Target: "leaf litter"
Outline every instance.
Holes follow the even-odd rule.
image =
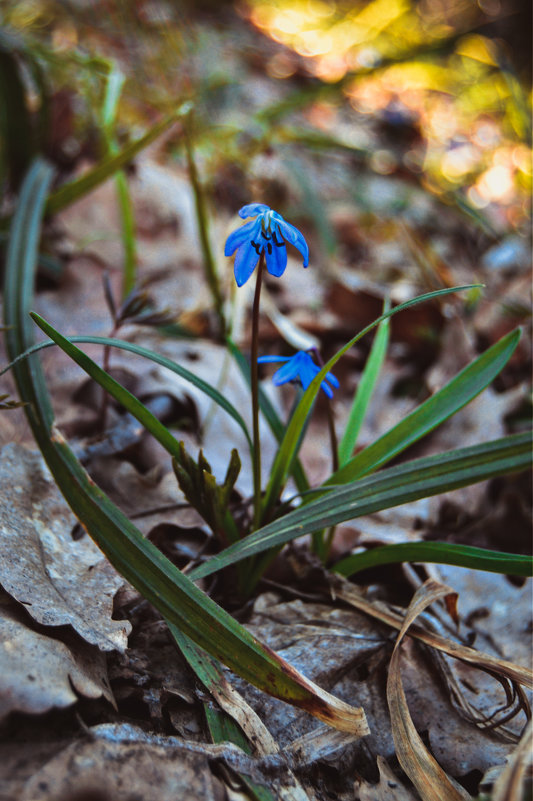
[[[120,800],[125,788],[148,800],[158,786],[158,798],[228,798],[232,779],[219,770],[223,761],[236,773],[246,769],[284,798],[335,798],[365,801],[409,801],[470,796],[458,780],[497,764],[502,769],[495,785],[495,801],[513,801],[526,775],[531,726],[518,746],[480,728],[495,708],[518,694],[517,685],[532,682],[527,668],[531,616],[527,608],[530,582],[517,589],[505,578],[440,567],[429,573],[459,591],[460,631],[419,609],[448,590],[425,587],[409,607],[414,581],[403,571],[382,573],[382,580],[360,593],[352,584],[335,581],[321,590],[314,579],[300,582],[301,598],[278,564],[252,608],[237,611],[253,630],[312,679],[366,709],[372,734],[358,743],[321,741],[322,731],[310,717],[262,695],[224,673],[214,700],[238,722],[256,748],[252,756],[207,743],[203,704],[215,704],[195,682],[159,620],[131,588],[123,588],[115,599],[117,617],[128,616],[134,629],[124,652],[130,624],[111,617],[112,599],[122,582],[101,561],[87,537],[72,541],[73,521],[35,455],[2,451],[0,490],[10,529],[18,519],[16,560],[8,542],[10,565],[0,582],[23,608],[2,604],[4,630],[24,643],[22,661],[12,668],[26,674],[40,663],[45,685],[37,701],[32,699],[30,680],[19,687],[21,700],[10,708],[30,714],[76,701],[75,691],[92,699],[102,694],[110,704],[83,714],[98,721],[77,729],[70,742],[16,786],[4,785],[5,799],[69,798],[84,787]],[[368,216],[356,223],[351,207],[343,224],[340,259],[327,259],[322,286],[311,291],[298,272],[292,293],[271,282],[286,320],[264,328],[275,352],[281,333],[297,326],[327,347],[380,311],[385,283],[400,295],[419,284],[425,250],[413,270],[406,266],[406,240],[398,247],[398,228],[385,222],[373,230]],[[155,298],[180,297],[176,314],[205,335],[209,330],[192,220],[190,187],[182,174],[141,156],[132,187],[137,209],[142,271],[152,273]],[[111,183],[60,216],[74,251],[63,285],[39,295],[38,308],[65,333],[109,333],[109,319],[98,290],[103,270],[111,269],[115,285],[122,269],[113,191]],[[455,373],[472,346],[445,311],[436,308],[397,321],[389,359],[360,439],[363,445],[403,416],[448,373]],[[183,502],[161,448],[140,437],[124,448],[91,459],[91,470],[132,515]],[[423,451],[497,435],[522,390],[511,380],[510,392],[488,394],[422,443]],[[356,522],[365,543],[416,538],[436,524],[438,500]],[[44,354],[61,423],[83,438],[82,423],[93,434],[98,420],[74,395],[81,374],[50,352]],[[113,352],[111,364],[134,375],[141,397],[168,394],[178,403],[191,396],[202,424],[210,413],[204,396],[150,364]],[[188,363],[212,382],[219,379],[220,351],[211,341],[173,342],[145,330],[126,329],[126,337]],[[221,477],[228,461],[227,442],[239,440],[240,433],[218,413],[207,430],[208,458]],[[514,325],[494,296],[477,309],[471,328],[490,342]],[[328,472],[328,451],[319,418],[302,456],[317,481]],[[149,536],[165,522],[191,531],[199,522],[182,509],[168,509],[146,516],[143,530]],[[489,518],[493,510],[487,488],[474,487],[450,497],[464,511],[482,503]],[[248,414],[245,387],[237,373],[229,373],[224,388],[244,417]],[[364,344],[339,367],[355,386],[368,344]],[[26,501],[48,482],[52,500],[36,513]],[[24,437],[10,422],[12,411],[0,417],[6,442]],[[47,738],[52,719],[30,717],[40,737]],[[200,445],[198,430],[179,431],[192,451]],[[114,712],[101,668],[105,661],[119,713]],[[440,350],[419,332],[425,326],[443,338]],[[254,165],[259,181],[273,166],[274,158]],[[457,277],[470,268],[462,256],[451,272]],[[23,486],[24,503],[16,507],[12,487]],[[398,757],[419,790],[418,795],[398,768]],[[280,752],[288,757],[284,765],[262,761]],[[228,222],[222,212],[215,231],[222,237]],[[525,280],[519,275],[514,284],[518,297],[524,293]],[[281,407],[290,407],[290,389],[277,399]],[[391,723],[385,689],[387,681],[394,711]],[[14,485],[15,462],[26,465]],[[102,351],[95,346],[83,346],[98,360]],[[523,341],[519,355],[523,366],[529,357]],[[345,398],[336,407],[341,429]],[[435,213],[426,200],[425,225]],[[435,790],[429,789],[426,768],[435,778]],[[120,424],[120,410],[111,413],[111,424]],[[431,652],[447,655],[439,667]],[[164,529],[160,541],[168,547],[169,529]],[[515,742],[523,721],[511,728]],[[353,250],[365,258],[342,258]]]
[[[400,781],[393,735],[401,723],[391,723],[384,690],[393,646],[390,624],[399,629],[403,618],[374,615],[374,623],[367,617],[368,603],[358,600],[360,615],[338,606],[340,602],[352,602],[334,583],[335,606],[331,606],[331,592],[318,593],[323,603],[306,599],[305,581],[302,600],[285,601],[283,595],[260,595],[248,616],[252,630],[308,676],[340,697],[365,707],[372,733],[358,743],[340,742],[337,747],[320,745],[319,733],[312,718],[243,685],[231,675],[226,680],[230,696],[239,690],[242,701],[233,701],[229,714],[243,722],[243,710],[248,726],[242,726],[252,742],[259,742],[263,725],[268,727],[269,750],[290,754],[291,743],[311,755],[308,762],[270,763],[268,777],[262,771],[260,750],[247,762],[231,751],[218,750],[220,759],[195,763],[204,775],[203,791],[209,797],[213,764],[226,763],[232,771],[250,770],[254,778],[275,787],[279,797],[297,792],[286,779],[290,770],[308,798],[323,798],[326,788],[340,799],[389,800],[385,790],[393,791],[392,799],[415,798],[414,791]],[[159,622],[147,614],[146,606],[135,592],[125,589],[118,595],[119,616],[128,615],[135,629],[148,625],[142,644],[136,636],[123,656],[108,652],[111,686],[119,708],[118,725],[122,718],[140,720],[144,729],[171,738],[177,733],[189,742],[205,743],[199,690],[186,678],[187,668],[176,669],[177,655],[168,639],[159,633]],[[493,679],[481,684],[461,667],[452,673],[441,665],[440,672],[448,675],[448,683],[437,676],[435,663],[406,643],[402,648],[401,670],[409,709],[425,743],[455,783],[458,777],[468,785],[468,776],[484,773],[490,765],[502,765],[515,744],[501,741],[496,735],[476,729],[459,715],[452,702],[458,681],[462,694],[475,685],[474,706],[481,695],[489,699],[482,714],[488,715],[492,703],[501,705],[501,694]],[[127,451],[90,459],[95,478],[135,518],[138,514],[144,531],[149,537],[159,526],[171,523],[179,542],[200,523],[193,513],[179,508],[184,500],[169,470],[167,454],[141,437]],[[69,746],[23,783],[23,797],[32,798],[39,785],[37,777],[61,793],[69,792],[72,761],[98,767],[98,773],[73,771],[78,780],[94,779],[99,789],[108,786],[112,772],[127,768],[132,743],[85,742],[81,730]],[[394,541],[420,537],[420,525],[430,525],[434,516],[430,504],[423,502],[356,522],[363,533],[362,541]],[[167,349],[167,355],[187,361],[208,380],[220,375],[220,356],[212,342],[172,343],[151,332],[132,329],[127,337],[156,350]],[[143,397],[168,395],[181,404],[185,395],[192,398],[200,423],[210,414],[209,404],[193,387],[149,363],[137,361],[140,367],[135,370],[136,391]],[[362,443],[391,424],[384,407],[392,402],[393,416],[400,420],[417,402],[401,396],[394,400],[393,386],[405,377],[407,369],[394,359],[389,371],[394,377],[377,390],[372,429],[362,428]],[[461,586],[460,610],[477,631],[476,650],[454,642],[444,645],[437,634],[423,635],[430,646],[465,655],[476,665],[481,660],[491,672],[502,666],[501,654],[483,657],[477,650],[480,642],[491,651],[491,644],[483,635],[485,619],[461,605],[471,590]],[[231,420],[221,423],[224,415],[218,411],[205,438],[211,449],[207,456],[221,476],[227,464],[226,442],[242,436]],[[79,376],[69,364],[54,380],[62,382],[59,411],[74,432],[84,410],[78,399],[73,409],[72,394],[79,383]],[[319,417],[311,422],[311,438],[302,455],[317,480],[329,470],[328,450]],[[240,374],[228,373],[224,390],[245,418],[248,414],[245,389]],[[136,742],[133,751],[142,766],[144,758],[165,767],[169,751],[154,743]],[[501,419],[517,399],[515,395],[496,410],[490,404],[484,408],[484,421],[501,427]],[[65,542],[66,551],[75,555],[79,543],[92,548],[86,536],[72,545],[73,517],[66,511]],[[112,353],[112,365],[131,374],[132,362],[127,354]],[[138,779],[139,792],[150,798],[148,777],[161,774],[149,767]],[[179,431],[193,453],[200,443],[198,431]],[[168,743],[177,765],[184,761],[185,777],[171,779],[186,782],[188,756]],[[527,681],[524,669],[503,668],[507,680]],[[105,578],[108,606],[120,582]],[[120,642],[124,648],[124,623],[107,618],[112,630],[122,631]],[[104,621],[100,638],[94,633],[92,638],[101,645],[111,637]],[[106,693],[86,679],[86,695]],[[86,333],[81,324],[64,321],[73,333]],[[479,427],[482,416],[473,414],[466,426]],[[162,529],[161,547],[168,547],[170,530]],[[62,301],[52,315],[56,323],[65,308]],[[515,634],[509,631],[510,661],[515,662],[512,646]],[[447,435],[454,442],[454,420],[448,424]],[[290,387],[276,402],[289,402]],[[46,624],[46,603],[37,622]],[[73,624],[65,612],[62,621],[53,625]],[[406,637],[419,634],[415,622]],[[99,348],[84,346],[99,359]],[[54,309],[54,294],[50,293],[46,302]],[[288,320],[300,318],[288,307]],[[102,319],[98,333],[105,333],[107,323]],[[95,563],[90,572],[107,572]],[[94,564],[84,557],[77,566]],[[99,714],[105,724],[111,713]],[[110,421],[121,421],[115,410]],[[80,678],[76,690],[84,695]],[[250,486],[243,484],[240,490],[246,494]],[[71,568],[63,565],[62,572],[68,575]],[[455,579],[442,576],[454,586]],[[428,439],[431,448],[440,446]],[[30,475],[35,468],[32,455]],[[18,601],[28,600],[22,592]],[[221,695],[217,702],[225,709]],[[188,792],[194,798],[194,784]],[[135,781],[127,771],[127,781]],[[246,447],[240,443],[241,455]],[[456,372],[455,362],[449,369]]]

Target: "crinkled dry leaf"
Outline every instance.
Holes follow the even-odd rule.
[[[11,443],[0,451],[0,542],[4,555],[0,563],[0,583],[9,594],[25,606],[30,615],[40,624],[51,626],[70,625],[88,642],[105,651],[125,649],[131,627],[128,621],[112,620],[113,596],[124,582],[88,537],[73,541],[71,534],[76,521],[52,479],[40,455]]]
[[[433,569],[434,577],[452,586],[459,594],[459,610],[462,617],[476,633],[476,644],[479,648],[494,644],[501,656],[527,668],[531,665],[533,612],[532,607],[533,580],[525,579],[523,586],[516,586],[504,575],[446,565],[435,565]]]
[[[83,791],[88,797],[111,801],[130,801],[134,798],[143,799],[157,798],[157,801],[175,801],[180,798],[189,801],[216,801],[215,780],[212,776],[205,756],[174,747],[168,747],[146,743],[118,742],[99,739],[74,742],[47,763],[25,784],[19,801],[48,801],[52,799],[80,798]]]
[[[517,715],[521,708],[528,714],[527,699],[518,685],[532,686],[532,674],[528,669],[454,641],[430,630],[427,619],[422,626],[417,621],[408,629],[408,637],[431,646],[425,658],[416,649],[404,646],[402,650],[402,680],[409,703],[409,710],[418,730],[427,732],[433,754],[448,773],[454,776],[463,776],[474,770],[486,771],[491,765],[501,763],[510,752],[520,718],[503,728],[501,724],[511,715]],[[388,757],[392,755],[388,717],[383,717],[376,670],[364,686],[370,693],[370,698],[361,695],[360,701],[367,711],[372,735],[366,742],[369,748]],[[333,590],[338,598],[400,631],[405,618],[379,601],[369,601],[349,582],[335,579]],[[499,724],[496,733],[489,730],[491,724]],[[428,658],[436,669],[428,669]]]
[[[74,704],[78,699],[76,692],[90,698],[98,698],[103,696],[113,704],[113,696],[108,682],[105,657],[98,649],[79,640],[69,646],[62,642],[35,631],[26,625],[23,613],[13,604],[12,608],[5,605],[0,606],[0,663],[2,667],[0,674],[0,720],[13,711],[38,715],[55,707],[63,708]]]

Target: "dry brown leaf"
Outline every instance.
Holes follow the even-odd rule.
[[[157,801],[175,801],[180,798],[189,801],[214,801],[217,797],[215,790],[216,781],[212,776],[205,756],[185,751],[181,748],[156,745],[150,743],[118,742],[98,739],[74,742],[49,761],[24,786],[18,801],[46,801],[79,797],[82,792],[104,801],[130,801],[134,798],[143,799],[157,798]]]
[[[521,740],[496,782],[494,788],[492,801],[515,801],[526,797],[526,781],[532,782],[533,776],[533,721],[530,720],[524,732]]]
[[[10,595],[25,606],[29,614],[40,624],[51,626],[70,625],[88,642],[105,651],[124,650],[131,627],[128,621],[112,620],[113,598],[123,581],[88,537],[73,541],[71,534],[76,521],[49,473],[40,454],[11,443],[0,451],[0,541],[4,555],[0,565],[0,583]]]
[[[412,791],[403,786],[388,765],[384,757],[378,756],[377,761],[380,777],[379,784],[371,784],[362,779],[356,781],[354,788],[356,795],[355,797],[356,801],[418,801]]]
[[[211,685],[209,689],[211,694],[223,710],[238,723],[257,755],[263,757],[280,753],[279,746],[262,721],[252,708],[222,675],[216,685]],[[291,770],[286,770],[288,781],[280,777],[278,781],[276,790],[280,801],[308,801],[308,797],[305,791]]]
[[[103,696],[113,704],[113,696],[108,682],[105,657],[97,648],[78,640],[68,646],[62,641],[48,637],[29,628],[24,619],[24,614],[11,602],[10,606],[4,604],[0,606],[0,663],[2,667],[0,674],[0,720],[14,711],[40,715],[54,707],[64,708],[74,704],[78,699],[76,692],[93,699]]]
[[[530,689],[533,689],[533,671],[527,668],[476,650],[453,641],[429,631],[421,626],[415,624],[410,627],[409,635],[458,659],[514,681]],[[367,601],[352,584],[336,576],[333,580],[333,591],[335,596],[386,624],[400,630],[404,623],[404,617],[392,611],[384,604],[377,601],[373,602]]]
[[[423,801],[469,801],[470,795],[453,778],[447,775],[426,748],[411,719],[401,677],[401,656],[400,645],[410,625],[425,608],[435,601],[441,599],[448,601],[457,597],[453,590],[430,580],[417,591],[407,611],[394,648],[389,667],[389,674],[387,684],[387,698],[391,717],[392,731],[397,756],[401,766],[415,786]]]
[[[311,685],[315,693],[318,684],[353,702],[357,699],[357,690],[352,686],[341,694],[337,692],[337,682],[342,680],[346,672],[354,670],[359,661],[364,662],[370,654],[381,648],[384,640],[379,631],[369,625],[364,617],[347,610],[336,610],[325,604],[304,603],[300,601],[277,603],[277,598],[272,594],[265,594],[259,598],[254,608],[254,613],[247,627],[297,671],[312,680]],[[292,741],[316,728],[316,721],[296,708],[289,708],[286,704],[259,691],[235,677],[230,680],[263,720],[268,721],[268,727],[283,750]],[[326,722],[356,737],[368,731],[366,721],[346,718],[333,722],[321,717]],[[328,694],[329,703],[335,697]],[[346,715],[350,714],[347,706]]]
[[[201,446],[215,476],[220,482],[226,473],[230,448],[237,447],[243,465],[235,488],[247,497],[252,491],[252,472],[249,448],[242,430],[238,424],[203,392],[181,377],[158,365],[129,353],[114,349],[112,355],[112,366],[135,372],[137,379],[135,394],[142,399],[162,394],[171,396],[179,402],[184,398],[192,399],[202,430],[201,442],[196,432],[180,431],[176,436],[184,441],[187,449],[196,460],[198,450]],[[142,329],[131,333],[130,339],[138,344],[155,351],[189,370],[215,388],[235,407],[251,430],[251,409],[249,388],[234,360],[229,357],[226,349],[211,342],[168,339],[151,330]],[[268,425],[262,421],[261,430],[261,444],[262,456],[267,464],[272,460],[277,446]],[[170,464],[170,456],[158,444],[153,450],[152,463]]]
[[[454,587],[459,594],[459,607],[461,616],[476,633],[476,644],[480,646],[485,642],[495,644],[501,656],[527,668],[531,666],[532,624],[533,613],[532,604],[532,592],[533,588],[531,579],[526,579],[521,587],[512,584],[505,575],[441,564],[433,566],[433,577],[442,582]]]

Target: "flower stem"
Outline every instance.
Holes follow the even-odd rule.
[[[261,511],[261,462],[259,420],[259,390],[258,367],[259,321],[259,311],[263,269],[265,257],[263,252],[260,257],[256,275],[256,282],[252,313],[251,367],[251,384],[253,431],[253,468],[254,502],[253,529],[257,529],[260,525]]]

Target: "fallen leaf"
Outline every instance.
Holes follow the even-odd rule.
[[[108,682],[105,657],[96,647],[88,645],[82,641],[77,641],[70,647],[60,640],[49,637],[30,628],[24,620],[24,613],[13,605],[0,605],[0,661],[2,668],[0,675],[0,720],[13,711],[39,715],[54,707],[65,708],[78,701],[78,693],[92,699],[103,696],[113,704],[113,696]]]
[[[76,521],[52,479],[40,455],[15,444],[4,446],[0,454],[0,541],[4,555],[0,563],[0,583],[11,596],[24,605],[35,621],[46,626],[70,625],[89,643],[98,646],[102,651],[124,650],[131,627],[128,621],[112,620],[113,598],[123,581],[88,537],[74,541],[71,534]]]
[[[158,801],[175,801],[180,798],[189,801],[216,801],[215,789],[216,781],[212,776],[205,755],[185,752],[182,748],[157,745],[149,743],[120,742],[98,739],[74,742],[49,761],[25,784],[19,797],[20,801],[44,801],[77,798],[84,792],[103,801],[130,801],[134,799],[148,799],[156,797]]]
[[[276,596],[265,594],[256,601],[253,614],[247,627],[295,668],[308,678],[331,691],[339,698],[349,698],[353,702],[358,699],[358,688],[348,681],[344,684],[345,673],[353,678],[359,664],[365,665],[371,655],[380,650],[387,641],[380,626],[368,622],[365,617],[347,610],[335,609],[326,604],[306,603],[299,600],[286,603],[276,603]],[[265,695],[235,677],[230,680],[263,721],[268,721],[268,728],[283,750],[293,740],[308,733],[316,727],[316,721],[296,709],[292,709],[278,700]]]

